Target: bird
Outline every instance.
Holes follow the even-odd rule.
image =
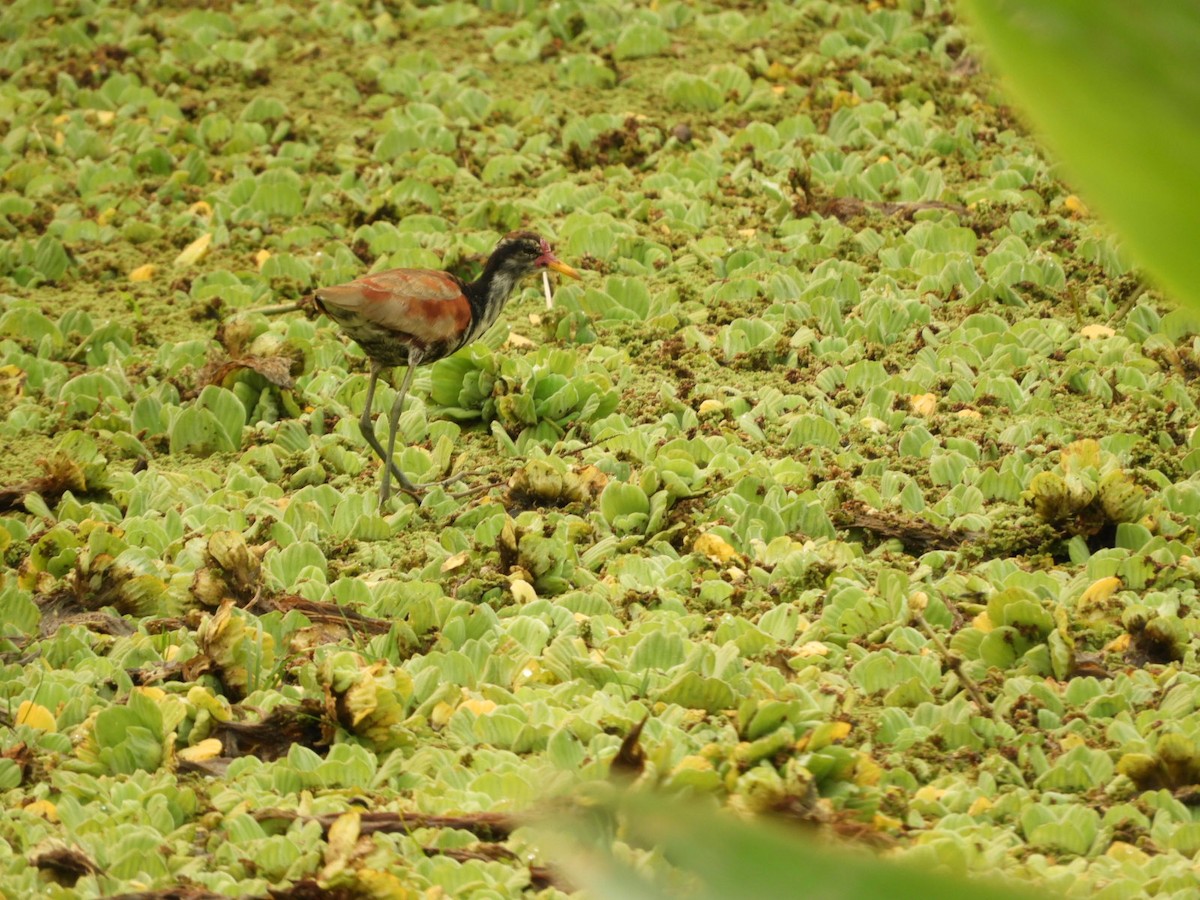
[[[495,322],[519,282],[528,275],[545,268],[578,280],[581,273],[558,259],[547,240],[532,231],[517,230],[501,238],[475,281],[467,282],[449,272],[432,269],[395,268],[363,276],[347,283],[317,289],[312,297],[315,308],[329,317],[362,348],[369,361],[370,372],[363,412],[359,424],[363,437],[384,464],[378,498],[382,509],[390,497],[393,473],[402,490],[418,497],[430,485],[417,485],[393,462],[398,423],[416,367],[438,361],[480,338]],[[379,375],[400,365],[407,366],[399,391],[390,408],[386,449],[381,445],[373,427],[372,406]]]

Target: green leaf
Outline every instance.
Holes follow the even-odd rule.
[[[181,411],[171,426],[169,446],[172,455],[188,452],[200,456],[206,456],[216,452],[231,451],[235,449],[217,420],[209,411],[193,406]]]
[[[215,385],[207,385],[198,398],[198,405],[210,411],[218,424],[225,442],[229,449],[236,450],[241,448],[242,431],[246,423],[246,409],[234,392]]]
[[[600,829],[616,821],[637,845],[653,847],[680,868],[698,878],[699,884],[691,883],[686,895],[704,900],[756,900],[763,897],[819,897],[825,900],[863,900],[876,897],[915,898],[926,900],[1030,900],[1041,895],[1029,890],[929,871],[860,853],[851,853],[775,824],[741,820],[707,806],[672,803],[657,795],[632,797],[618,813],[595,811],[586,824],[542,832],[542,839],[572,879],[600,900],[658,900],[678,894],[663,880],[655,882],[606,850],[611,840],[600,835]]]
[[[59,241],[48,235],[43,235],[37,243],[34,252],[34,265],[48,281],[55,282],[59,280],[66,271],[70,264],[70,259],[62,245]]]
[[[704,677],[695,672],[686,672],[669,685],[657,699],[666,703],[675,703],[686,708],[706,710],[712,714],[735,706],[736,699],[733,691],[727,683],[721,679]]]
[[[1192,201],[1200,191],[1200,80],[1194,77],[1196,60],[1200,58],[1200,12],[1194,4],[1133,5],[1116,0],[967,0],[965,5],[1016,96],[1090,198],[1108,216],[1136,255],[1177,298],[1200,307],[1200,255],[1195,252]]]

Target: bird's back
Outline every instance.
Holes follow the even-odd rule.
[[[391,269],[365,276],[348,283],[319,289],[315,293],[316,304],[359,344],[370,358],[387,365],[398,365],[407,362],[410,348],[419,349],[425,363],[440,358],[458,347],[462,336],[471,330],[472,310],[459,279],[447,272],[425,269]]]

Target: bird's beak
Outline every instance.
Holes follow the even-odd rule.
[[[578,271],[552,256],[543,257],[543,262],[546,267],[558,273],[571,278],[577,279],[581,279],[581,275]]]

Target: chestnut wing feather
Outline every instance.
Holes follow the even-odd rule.
[[[469,329],[472,311],[459,280],[446,272],[418,269],[392,269],[365,276],[348,283],[316,290],[316,297],[323,309],[353,336],[357,328],[384,330],[401,338],[406,336],[425,346],[454,341]]]

